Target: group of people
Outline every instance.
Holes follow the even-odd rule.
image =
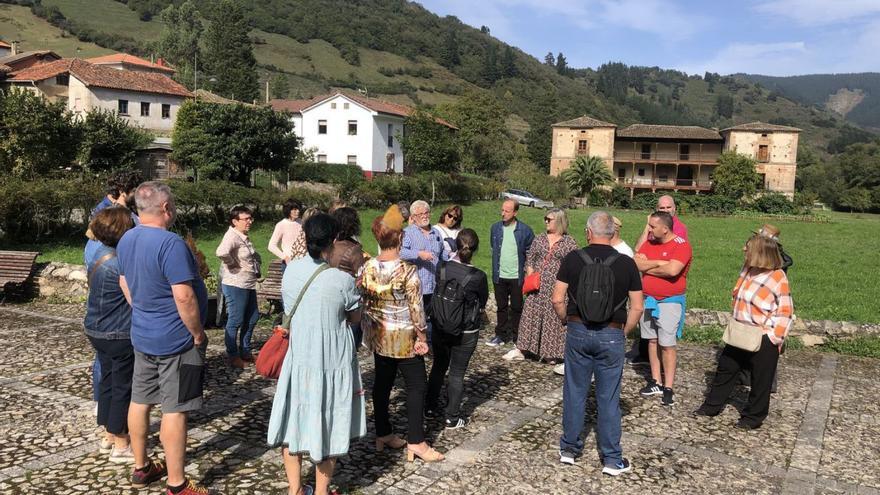
[[[442,416],[449,430],[468,425],[462,406],[465,374],[478,342],[489,291],[487,275],[471,263],[481,243],[476,231],[462,227],[464,213],[459,205],[444,209],[432,227],[430,205],[423,201],[392,205],[369,225],[380,250],[368,254],[360,241],[360,217],[355,209],[339,204],[326,213],[290,200],[283,205],[284,218],[276,225],[268,249],[284,263],[281,289],[289,346],[278,380],[267,432],[267,445],[280,447],[291,494],[327,494],[336,459],[348,452],[352,441],[366,435],[365,397],[357,351],[363,345],[373,354],[375,377],[371,392],[376,450],[403,449],[408,461],[440,462],[445,457],[426,442],[424,416]],[[504,200],[500,219],[489,232],[497,321],[489,346],[516,343],[503,358],[518,361],[530,356],[553,364],[564,377],[560,462],[573,464],[585,447],[581,436],[587,396],[594,377],[598,410],[597,438],[606,474],[616,475],[632,469],[620,446],[621,414],[619,403],[626,335],[639,325],[652,375],[641,395],[660,395],[662,404],[674,405],[675,345],[684,321],[686,280],[693,253],[683,223],[676,217],[672,197],[662,197],[633,250],[620,237],[621,221],[604,211],[593,212],[585,228],[587,247],[580,249],[564,209],[549,209],[544,216],[545,232],[537,236],[518,216],[518,203]],[[86,258],[90,288],[84,327],[97,353],[95,382],[99,424],[107,430],[100,446],[110,452],[110,461],[133,464],[132,487],[144,487],[167,476],[167,494],[207,494],[206,488],[185,477],[187,414],[201,407],[205,373],[207,293],[193,249],[169,229],[177,214],[169,186],[159,182],[115,181],[91,218]],[[766,417],[778,354],[792,320],[792,306],[777,229],[766,225],[746,242],[744,267],[734,290],[734,319],[765,329],[765,339],[757,353],[725,346],[710,392],[696,415],[719,415],[742,370],[751,370],[751,392],[738,427],[758,428]],[[250,340],[257,320],[256,287],[262,261],[249,236],[254,213],[245,206],[231,208],[228,229],[215,253],[221,262],[221,286],[228,315],[224,338],[229,366],[242,369],[255,359]],[[151,406],[159,404],[163,410],[160,437],[165,453],[164,461],[148,457],[146,446]],[[399,371],[405,392],[406,438],[396,435],[388,407]],[[302,483],[301,464],[306,455],[317,465],[315,487]],[[426,369],[425,355],[434,355],[430,370]]]

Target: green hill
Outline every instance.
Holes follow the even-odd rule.
[[[290,83],[289,97],[308,97],[336,88],[366,89],[369,94],[402,103],[432,106],[452,102],[468,91],[491,92],[510,114],[506,120],[511,138],[525,141],[530,128],[540,132],[534,142],[545,141],[549,148],[549,123],[585,114],[623,126],[633,123],[688,124],[719,128],[755,120],[797,126],[804,130],[802,142],[821,151],[851,129],[840,115],[739,78],[691,75],[655,67],[628,67],[622,64],[606,64],[597,69],[557,68],[492,38],[489,28],[475,29],[450,16],[440,18],[416,3],[401,0],[267,0],[248,4],[253,45],[262,89],[271,78],[284,73]],[[158,15],[172,0],[0,0],[29,6],[0,5],[0,39],[23,39],[22,49],[54,48],[65,56],[90,56],[111,49],[160,56],[153,47],[162,30]],[[213,5],[210,0],[194,1],[203,13]]]
[[[738,74],[742,78],[759,83],[763,86],[804,104],[814,106],[832,111],[843,116],[849,121],[864,127],[880,130],[880,73],[854,73],[852,74],[822,74],[782,77],[778,77],[749,74]]]

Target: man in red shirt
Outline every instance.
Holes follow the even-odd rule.
[[[645,312],[641,321],[641,337],[649,341],[648,350],[652,379],[640,392],[643,397],[662,394],[662,405],[669,406],[674,404],[673,386],[676,363],[676,343],[684,320],[686,279],[692,257],[691,244],[673,231],[673,216],[667,212],[657,211],[649,216],[650,239],[639,247],[635,259],[638,269],[643,275],[642,283],[645,296]]]
[[[662,195],[657,202],[656,211],[667,212],[672,216],[673,222],[672,232],[687,241],[689,241],[687,226],[675,215],[677,211],[674,198],[668,195]],[[650,219],[650,214],[648,220],[642,233],[636,243],[636,251],[648,240],[652,239],[652,235],[649,223]]]

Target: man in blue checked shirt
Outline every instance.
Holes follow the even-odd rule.
[[[415,264],[418,270],[425,313],[428,319],[428,341],[430,345],[432,328],[431,323],[431,298],[436,284],[435,275],[437,266],[440,260],[446,261],[448,257],[443,248],[443,241],[437,232],[430,227],[430,206],[426,201],[419,200],[412,203],[410,207],[409,225],[404,231],[400,255],[401,259]]]

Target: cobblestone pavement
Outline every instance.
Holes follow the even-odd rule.
[[[561,425],[561,378],[552,374],[550,365],[530,361],[509,363],[500,359],[505,350],[480,345],[466,377],[465,410],[472,421],[462,430],[444,431],[438,419],[427,419],[429,441],[448,458],[441,464],[405,463],[401,452],[376,453],[372,448],[372,422],[366,439],[354,443],[351,453],[339,462],[334,482],[339,493],[388,494],[506,493],[774,493],[797,494],[880,493],[880,403],[874,394],[878,361],[805,351],[787,353],[780,362],[780,392],[773,397],[770,416],[761,430],[745,432],[732,428],[747,393],[741,389],[719,418],[695,418],[689,413],[697,407],[715,368],[716,347],[681,345],[675,407],[661,408],[659,399],[645,400],[638,395],[645,369],[626,367],[622,393],[624,449],[635,469],[619,478],[602,477],[595,447],[595,403],[588,404],[586,452],[575,467],[559,465],[557,448]],[[90,378],[92,350],[81,329],[82,306],[35,303],[0,307],[0,493],[72,494],[77,493],[124,494],[162,493],[162,485],[135,491],[128,484],[129,467],[110,464],[97,448],[100,432],[94,423]],[[191,416],[187,472],[219,494],[280,494],[287,491],[279,450],[265,448],[265,433],[274,388],[272,382],[256,376],[251,369],[236,372],[223,365],[222,330],[211,330],[206,408]],[[405,434],[404,395],[398,387],[392,399],[393,421],[399,433]],[[372,358],[362,350],[361,363],[366,387],[373,386]],[[150,444],[161,457],[157,437],[158,411]],[[266,326],[259,327],[254,339],[260,343],[270,334]],[[307,479],[314,478],[312,464],[305,462]]]

